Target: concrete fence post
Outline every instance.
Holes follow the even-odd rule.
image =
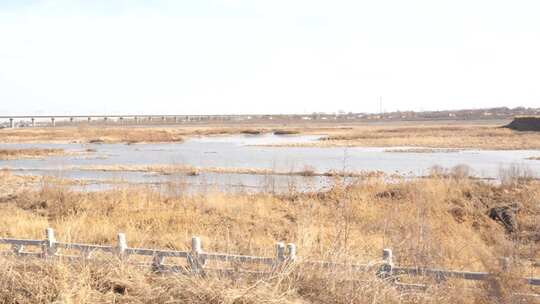
[[[35,127],[35,118],[31,118],[31,127]]]
[[[383,249],[382,258],[383,262],[380,267],[377,274],[380,278],[385,279],[390,278],[392,275],[392,268],[394,267],[393,258],[393,254],[391,249]]]
[[[24,246],[19,244],[15,244],[11,246],[11,248],[15,256],[19,256],[23,250],[24,248]]]
[[[128,248],[127,244],[126,235],[123,233],[118,233],[117,236],[117,241],[116,252],[120,258],[125,258],[126,250]]]
[[[9,126],[10,128],[14,128],[14,119],[13,118],[9,118]]]
[[[53,117],[51,117],[51,126],[54,127],[56,126],[55,118]]]
[[[54,231],[52,228],[46,228],[45,231],[46,239],[45,237],[44,245],[42,253],[45,258],[53,257],[56,253],[56,244],[55,246],[56,241]]]
[[[160,271],[163,265],[165,258],[163,255],[158,254],[154,256],[152,262],[152,267],[153,271]]]
[[[510,263],[510,259],[507,257],[503,257],[499,259],[499,263],[502,271],[505,272],[507,272],[509,269]]]
[[[191,242],[191,251],[189,259],[188,257],[188,262],[190,265],[192,273],[197,274],[199,274],[202,270],[203,265],[203,261],[201,260],[200,255],[202,252],[202,245],[201,240],[198,236],[193,236]]]
[[[292,243],[288,243],[290,244],[287,244],[287,250],[288,258],[287,256],[288,261],[292,263],[293,262],[296,260],[296,245]]]
[[[280,242],[277,242],[275,245],[275,264],[274,266],[275,270],[280,270],[282,267],[285,261],[285,247],[284,243]]]

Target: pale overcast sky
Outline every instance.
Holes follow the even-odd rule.
[[[62,1],[0,0],[0,114],[36,114],[137,113],[160,114],[277,113],[334,112],[340,110],[359,112],[379,111],[379,95],[385,110],[422,110],[511,106],[540,107],[540,0],[524,0],[382,0],[360,1],[275,0],[269,1],[240,0],[152,1]]]

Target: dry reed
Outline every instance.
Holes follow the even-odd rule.
[[[44,227],[55,227],[58,240],[103,244],[114,243],[117,231],[126,232],[130,246],[166,248],[184,250],[188,248],[191,235],[201,236],[204,250],[271,256],[275,240],[297,243],[300,256],[305,259],[320,259],[347,262],[379,261],[381,248],[393,248],[398,264],[482,271],[491,270],[501,256],[512,257],[516,276],[531,276],[525,261],[540,260],[539,231],[539,217],[540,184],[535,181],[521,181],[510,185],[494,185],[465,178],[466,172],[457,169],[453,176],[433,176],[429,178],[388,183],[380,178],[360,179],[350,185],[344,185],[337,181],[332,190],[320,193],[252,194],[232,194],[222,193],[186,194],[181,191],[157,192],[149,188],[127,189],[122,188],[104,192],[86,193],[72,191],[65,186],[45,181],[37,189],[21,188],[1,200],[0,209],[0,237],[42,238]],[[495,293],[501,299],[508,296],[507,290],[521,290],[504,280],[477,286],[472,291],[460,283],[434,284],[424,293],[404,293],[374,278],[354,280],[347,276],[300,268],[281,278],[260,281],[160,276],[120,265],[104,267],[36,262],[27,266],[9,259],[1,261],[3,270],[0,276],[0,299],[7,303],[48,303],[56,301],[69,303],[112,302],[164,303],[168,301],[202,303],[491,303]],[[499,222],[488,217],[490,208],[511,203],[519,204],[518,231],[509,234]],[[7,182],[15,177],[4,174]]]

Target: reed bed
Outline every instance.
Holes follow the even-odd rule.
[[[328,177],[337,176],[360,177],[375,176],[382,176],[384,172],[376,171],[340,171],[332,170],[324,172],[317,172],[313,166],[305,166],[299,170],[278,171],[274,169],[256,168],[228,167],[198,167],[189,165],[175,164],[156,164],[154,165],[92,165],[76,166],[65,168],[70,170],[91,171],[116,172],[142,172],[169,175],[178,173],[182,173],[191,176],[195,176],[202,173],[236,174],[259,175],[277,175],[310,177],[315,176],[324,176]]]
[[[408,147],[441,148],[482,149],[507,150],[528,149],[540,149],[540,132],[519,132],[493,125],[478,125],[472,126],[465,123],[463,126],[449,125],[428,125],[406,126],[371,126],[359,127],[326,137],[319,145],[324,146],[361,146],[384,147]]]
[[[188,194],[171,184],[169,193],[158,192],[151,188],[123,188],[93,193],[72,191],[65,185],[43,180],[35,187],[20,186],[8,195],[1,194],[0,213],[0,235],[4,237],[42,238],[44,228],[53,227],[62,241],[107,244],[114,243],[117,231],[125,232],[130,246],[184,250],[188,249],[191,235],[202,237],[204,250],[211,251],[272,256],[274,241],[295,242],[298,247],[298,255],[304,258],[349,262],[379,261],[382,248],[392,248],[398,265],[436,267],[459,270],[492,271],[501,256],[512,258],[512,271],[521,276],[540,276],[529,262],[540,260],[540,206],[540,182],[516,178],[516,182],[496,185],[474,180],[459,174],[432,175],[428,178],[387,182],[383,178],[367,177],[344,183],[337,177],[332,190],[315,193],[220,193]],[[468,288],[458,284],[434,284],[426,292],[414,293],[401,291],[372,277],[346,281],[342,275],[300,268],[278,278],[251,280],[247,278],[191,278],[166,276],[150,273],[112,262],[110,267],[40,262],[29,265],[3,258],[0,279],[0,299],[7,303],[50,303],[56,301],[68,303],[124,302],[155,303],[179,302],[202,303],[490,303],[508,297],[508,290],[517,291],[521,289],[505,281]],[[516,205],[516,229],[510,232],[501,222],[489,216],[491,208]],[[14,176],[6,172],[0,176],[2,182],[15,188]],[[72,275],[71,266],[76,269],[77,275]]]
[[[25,149],[0,149],[0,160],[26,159],[38,159],[50,156],[55,156],[64,155],[67,153],[62,149],[48,149],[30,148]]]

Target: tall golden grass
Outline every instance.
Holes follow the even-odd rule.
[[[513,273],[517,276],[535,276],[528,260],[540,260],[540,228],[540,184],[532,179],[510,184],[495,185],[469,179],[466,175],[435,175],[428,179],[406,180],[390,183],[381,178],[363,178],[345,186],[337,177],[334,187],[327,192],[271,194],[222,193],[186,194],[171,184],[169,193],[156,191],[151,188],[123,188],[100,192],[75,192],[64,186],[44,180],[37,189],[22,187],[0,201],[0,237],[43,238],[43,228],[54,227],[59,240],[103,244],[114,244],[117,231],[127,233],[129,246],[166,248],[182,250],[188,249],[191,235],[201,236],[204,250],[212,251],[271,256],[275,241],[294,242],[298,247],[298,255],[305,259],[321,259],[348,262],[379,261],[382,248],[393,248],[398,265],[437,267],[477,271],[492,271],[497,268],[499,257],[511,257]],[[425,293],[404,293],[372,277],[350,280],[351,276],[305,269],[300,265],[296,270],[277,278],[262,280],[219,278],[189,278],[157,275],[112,262],[110,267],[37,262],[26,265],[17,260],[3,259],[0,277],[0,299],[5,303],[96,302],[130,302],[151,303],[169,301],[203,303],[492,303],[494,293],[501,299],[524,288],[499,279],[492,284],[477,284],[473,290],[466,289],[466,283],[454,282],[435,284]],[[489,218],[489,208],[515,203],[520,207],[517,215],[518,231],[509,234],[501,224]],[[4,172],[0,177],[7,184],[13,177]]]

